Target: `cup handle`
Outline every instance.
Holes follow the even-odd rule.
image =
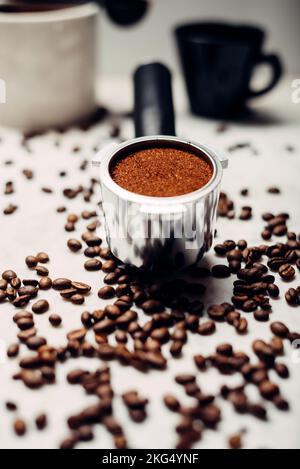
[[[272,89],[278,82],[282,75],[283,71],[283,67],[280,58],[275,54],[270,54],[266,55],[262,55],[256,62],[255,66],[262,64],[268,64],[272,69],[272,77],[269,84],[266,85],[263,89],[259,90],[254,90],[248,89],[248,97],[257,97],[262,95],[266,93]]]

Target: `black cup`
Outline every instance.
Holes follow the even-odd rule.
[[[195,23],[178,26],[175,31],[178,46],[191,108],[193,113],[210,117],[231,117],[244,110],[246,101],[250,98],[259,96],[271,90],[278,82],[282,74],[282,67],[278,56],[274,54],[263,54],[262,49],[265,34],[263,30],[256,27],[244,25],[235,25],[211,22]],[[267,63],[272,69],[272,77],[269,83],[261,90],[251,90],[250,85],[251,77],[256,65]]]

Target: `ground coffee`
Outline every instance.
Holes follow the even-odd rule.
[[[204,159],[190,152],[177,149],[170,147],[157,147],[138,151],[126,156],[117,162],[113,167],[111,171],[111,176],[116,183],[125,189],[138,194],[157,197],[168,197],[181,195],[189,193],[201,188],[208,183],[212,176],[213,172],[212,166]]]

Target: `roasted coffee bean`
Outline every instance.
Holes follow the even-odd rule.
[[[278,386],[274,383],[268,380],[264,380],[266,381],[261,382],[259,386],[259,390],[262,396],[267,399],[272,399],[275,395],[279,394],[279,390]]]
[[[54,314],[54,313],[49,316],[49,320],[50,324],[54,327],[58,327],[61,323],[62,322],[62,318],[57,314]]]
[[[51,288],[52,286],[52,280],[48,277],[42,277],[40,281],[39,282],[39,288],[42,290],[47,290]],[[24,281],[23,282],[24,284]]]
[[[223,344],[218,345],[216,349],[217,353],[226,356],[231,356],[233,353],[233,349],[231,344],[227,343],[223,343]]]
[[[12,279],[17,277],[17,275],[14,271],[10,270],[7,270],[2,273],[2,279],[7,280],[5,281],[10,282]]]
[[[272,236],[272,232],[267,226],[266,229],[265,227],[261,233],[262,238],[265,240],[270,240]]]
[[[78,293],[71,296],[71,302],[74,304],[80,305],[84,303],[85,300],[83,295],[82,295]]]
[[[77,291],[76,289],[71,287],[71,288],[66,289],[64,290],[60,290],[60,294],[62,298],[69,299],[77,293]]]
[[[10,204],[3,209],[3,214],[5,215],[9,215],[14,213],[17,209],[18,208],[17,205],[11,204]]]
[[[76,223],[78,220],[78,216],[75,214],[72,213],[67,216],[67,221],[71,223]]]
[[[28,339],[26,342],[26,346],[31,350],[36,350],[47,343],[46,339],[42,337],[37,336],[33,336],[29,338]]]
[[[278,187],[272,186],[273,187],[269,187],[267,190],[268,193],[273,194],[280,194],[281,191],[280,190]]]
[[[42,314],[48,311],[49,308],[49,304],[47,300],[42,300],[44,299],[40,300],[39,300],[32,305],[32,311],[36,314]]]
[[[14,357],[16,357],[19,353],[19,344],[12,344],[8,346],[7,351],[7,356],[11,358]]]
[[[267,264],[270,269],[274,271],[279,271],[279,268],[286,264],[286,259],[283,257],[272,257],[268,262]]]
[[[208,308],[207,312],[210,318],[214,319],[215,320],[224,320],[226,316],[226,309],[224,306],[220,305],[212,305]]]
[[[113,320],[109,319],[103,319],[95,324],[93,328],[95,334],[100,334],[113,330],[115,326],[115,322]]]
[[[149,313],[153,313],[160,312],[164,310],[164,306],[162,305],[160,301],[153,299],[149,299],[142,303],[140,306],[146,314]]]
[[[63,290],[67,289],[71,287],[72,282],[70,279],[64,278],[58,278],[54,280],[53,279],[52,285],[53,289],[58,290]]]
[[[200,335],[210,335],[214,333],[216,329],[215,323],[212,321],[208,320],[200,324],[197,331]]]
[[[272,283],[268,285],[267,290],[270,296],[270,297],[275,298],[277,298],[278,297],[280,292],[278,286]]]
[[[37,266],[33,269],[36,271],[37,275],[42,276],[48,276],[49,274],[49,269],[44,266]]]
[[[66,232],[71,232],[75,231],[75,224],[70,222],[68,222],[64,225],[66,226],[64,227]]]
[[[183,346],[185,344],[181,341],[176,340],[172,342],[170,349],[170,354],[174,357],[178,357],[181,355]]]
[[[86,236],[84,240],[89,247],[96,246],[100,246],[102,242],[102,239],[93,234],[89,232],[88,231],[88,236]]]
[[[47,425],[47,418],[46,414],[42,413],[35,418],[35,423],[38,430],[43,430]]]
[[[115,321],[116,326],[122,327],[120,326],[127,326],[131,322],[136,320],[137,318],[137,314],[136,312],[132,310],[128,310],[117,318]]]
[[[84,264],[84,268],[89,271],[96,271],[101,270],[102,264],[103,263],[99,260],[94,258],[87,260]]]
[[[20,287],[18,291],[19,296],[28,295],[31,297],[29,298],[34,298],[37,294],[39,289],[33,286],[29,285],[29,286]]]
[[[214,277],[219,278],[225,278],[229,277],[231,273],[229,268],[225,265],[220,264],[212,267],[211,272]]]
[[[84,295],[90,292],[91,288],[91,286],[82,282],[74,281],[72,281],[71,287],[76,289],[79,293],[84,294]]]
[[[256,310],[257,306],[258,306],[256,301],[252,299],[250,299],[245,301],[244,301],[241,307],[242,310],[246,312],[251,312]]]
[[[287,302],[288,303],[293,306],[296,306],[300,304],[300,295],[296,289],[294,288],[289,288],[285,294],[285,298]]]
[[[37,258],[38,262],[42,263],[46,263],[49,262],[50,258],[49,260],[49,255],[47,253],[43,252],[39,252],[35,257]]]
[[[17,322],[17,326],[18,326],[20,330],[24,330],[32,328],[34,326],[34,322],[33,319],[29,318],[20,318]]]
[[[112,272],[116,269],[117,266],[115,261],[113,260],[107,260],[107,261],[103,263],[102,268],[103,272],[107,273]]]
[[[11,411],[15,411],[17,410],[17,406],[14,402],[10,401],[7,401],[5,404],[7,410]]]
[[[230,436],[228,440],[228,444],[231,449],[241,449],[242,447],[242,438],[241,434],[234,434]]]
[[[282,339],[278,337],[272,337],[270,344],[272,349],[275,354],[280,355],[283,353],[284,347]]]
[[[289,281],[293,279],[295,275],[295,271],[294,267],[288,264],[283,264],[279,269],[279,275],[285,280]]]
[[[206,368],[206,358],[204,356],[200,355],[195,355],[194,357],[194,361],[198,369],[203,370],[207,369]]]
[[[274,368],[278,375],[282,378],[287,378],[289,376],[289,372],[288,368],[285,364],[281,363],[275,363]]]
[[[180,404],[176,397],[170,394],[166,394],[163,399],[166,406],[169,410],[174,411],[178,411],[180,408]]]
[[[31,298],[30,295],[23,295],[18,297],[14,299],[13,298],[12,304],[16,307],[21,307],[21,308],[26,306],[29,302]]]
[[[289,330],[287,326],[281,322],[277,321],[271,323],[270,328],[274,335],[282,338],[286,338],[288,336],[289,332]]]
[[[269,319],[269,313],[267,311],[263,310],[256,310],[254,313],[254,318],[258,321],[268,321]]]
[[[258,357],[264,362],[266,362],[267,365],[272,366],[274,362],[275,357],[274,354],[272,347],[261,340],[255,340],[252,345],[253,350]]]
[[[252,208],[249,206],[243,206],[239,217],[240,220],[248,220],[252,218]]]
[[[68,332],[67,337],[69,341],[79,341],[79,342],[83,341],[85,337],[87,332],[85,328],[80,328],[82,329],[78,329]]]
[[[214,249],[217,255],[221,256],[225,256],[227,252],[227,250],[228,250],[226,246],[222,244],[218,244],[214,246]]]
[[[115,289],[111,286],[107,286],[101,287],[98,292],[98,297],[102,299],[110,299],[114,297],[116,293],[115,294]]]
[[[27,369],[29,370],[23,370],[21,374],[21,378],[26,386],[32,389],[35,389],[40,388],[43,384],[43,379],[40,371],[38,370],[31,370]]]
[[[26,432],[27,429],[25,421],[21,419],[16,419],[14,423],[14,430],[17,436],[23,436]]]
[[[67,244],[69,248],[72,252],[78,252],[82,247],[82,245],[80,241],[74,238],[72,238],[68,240]]]
[[[159,341],[160,342],[164,343],[168,341],[170,336],[169,337],[169,332],[167,328],[163,327],[162,328],[158,328],[153,330],[151,333],[151,338]]]
[[[19,290],[17,289],[19,289],[21,285],[21,281],[19,277],[16,277],[12,279],[10,283],[12,288]]]
[[[283,224],[279,224],[274,227],[272,233],[277,236],[282,236],[286,234],[287,232],[287,225],[286,227],[285,223],[281,223]]]
[[[93,258],[99,256],[100,250],[101,249],[97,246],[93,246],[95,247],[89,247],[84,250],[84,254],[86,257]]]

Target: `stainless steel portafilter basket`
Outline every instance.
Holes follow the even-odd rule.
[[[121,144],[110,144],[99,152],[93,159],[93,164],[98,167],[102,194],[102,208],[104,213],[106,233],[108,245],[114,256],[123,262],[140,268],[151,269],[180,269],[198,262],[206,251],[211,247],[214,233],[214,225],[223,169],[227,167],[227,158],[219,152],[206,145],[193,142],[175,137],[162,135],[136,138]],[[191,193],[172,197],[153,197],[137,194],[124,189],[114,182],[111,176],[111,170],[116,161],[128,154],[143,149],[163,146],[172,147],[191,152],[207,160],[212,167],[213,173],[211,180],[203,187]]]
[[[175,137],[175,122],[170,73],[166,66],[155,62],[139,66],[134,75],[134,119],[136,138],[121,144],[112,143],[101,150],[94,158],[93,164],[98,167],[102,193],[102,201],[108,245],[114,256],[126,263],[140,268],[166,270],[180,269],[198,262],[212,244],[218,199],[223,170],[227,165],[227,158],[218,151],[206,145]],[[152,197],[137,194],[124,189],[114,182],[111,176],[111,169],[118,160],[136,151],[156,147],[171,147],[190,152],[206,160],[211,166],[213,173],[211,180],[201,189],[183,195],[171,197]]]

